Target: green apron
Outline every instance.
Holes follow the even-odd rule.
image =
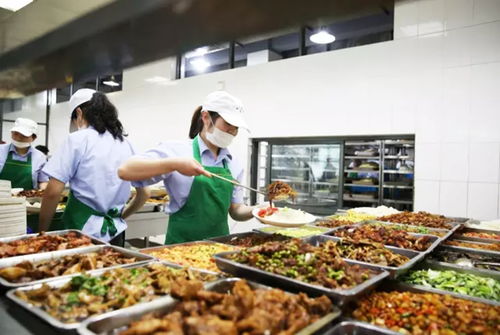
[[[169,244],[193,241],[229,234],[229,229],[227,219],[228,213],[231,203],[233,188],[232,184],[216,178],[211,178],[201,175],[195,177],[186,202],[180,210],[170,216],[169,221],[165,244]],[[215,167],[203,166],[205,170],[228,178],[233,179],[225,161],[223,163],[224,167]],[[198,140],[197,136],[193,141],[193,156],[201,165],[201,158]]]
[[[104,236],[108,231],[111,238],[115,236],[117,232],[113,219],[121,217],[120,211],[116,208],[111,209],[105,214],[93,209],[82,202],[75,197],[71,191],[70,193],[65,210],[61,218],[65,229],[73,229],[82,230],[89,218],[93,215],[103,217],[103,221],[101,229],[101,235]]]
[[[12,151],[10,151],[8,155],[3,168],[0,174],[0,180],[10,180],[11,182],[12,188],[22,188],[25,190],[31,190],[35,188],[32,177],[32,166],[31,153],[28,154],[28,158],[26,162],[15,160],[12,159]]]

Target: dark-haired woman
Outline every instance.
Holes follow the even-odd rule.
[[[69,100],[72,128],[78,130],[71,133],[58,151],[44,167],[43,172],[50,177],[44,196],[40,214],[40,232],[48,229],[66,182],[70,184],[70,195],[62,219],[66,229],[78,229],[89,235],[105,240],[117,245],[124,245],[124,232],[127,226],[124,219],[140,208],[149,196],[147,189],[138,186],[136,196],[128,206],[125,205],[131,194],[131,183],[121,180],[117,174],[118,167],[135,153],[133,148],[124,136],[122,124],[119,120],[117,111],[104,94],[90,89],[79,89]]]
[[[165,243],[170,244],[204,239],[228,234],[228,212],[236,221],[245,221],[252,217],[252,207],[244,206],[242,190],[225,181],[210,176],[216,174],[241,182],[243,177],[243,169],[228,148],[240,128],[248,129],[243,116],[243,107],[238,99],[223,91],[216,91],[207,96],[203,105],[197,108],[193,116],[189,135],[192,141],[166,142],[140,156],[134,157],[120,167],[119,174],[122,179],[134,181],[133,185],[144,186],[163,181],[171,200],[164,210],[170,215]]]

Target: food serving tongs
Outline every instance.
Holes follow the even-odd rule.
[[[267,196],[268,194],[265,192],[263,192],[245,185],[241,184],[238,182],[234,180],[229,179],[213,173],[211,173],[211,176],[225,181],[230,183],[236,186],[244,188],[257,193]]]

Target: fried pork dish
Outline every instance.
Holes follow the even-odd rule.
[[[369,270],[363,269],[356,265],[350,265],[343,261],[334,245],[332,244],[317,247],[306,243],[299,239],[294,239],[288,242],[271,242],[249,249],[245,249],[238,253],[231,256],[231,259],[239,263],[246,264],[263,270],[311,284],[321,286],[332,289],[348,289],[358,285],[371,277],[375,273]]]
[[[120,335],[138,335],[155,334],[186,335],[203,334],[207,335],[268,334],[292,335],[329,313],[332,309],[332,304],[325,295],[318,298],[309,298],[302,293],[296,295],[288,294],[278,289],[259,289],[253,290],[243,279],[235,283],[231,291],[225,294],[199,289],[182,292],[182,295],[175,295],[181,300],[170,313],[163,315],[157,315],[151,314],[144,316],[141,320],[131,323],[128,329],[120,333]]]
[[[322,245],[323,248],[336,249],[340,257],[379,265],[383,266],[396,267],[402,266],[410,260],[409,258],[403,255],[392,252],[390,249],[385,248],[382,244],[369,241],[362,241],[356,242],[345,239],[338,242],[328,241]]]
[[[296,191],[291,188],[290,185],[280,181],[275,181],[268,186],[268,195],[269,201],[285,199],[290,198],[294,200],[297,194]]]
[[[60,276],[73,274],[91,270],[99,269],[121,264],[128,264],[136,262],[136,258],[127,256],[109,247],[105,247],[97,252],[93,252],[82,254],[76,254],[34,263],[29,261],[25,261],[18,264],[0,269],[0,276],[12,283],[25,283],[38,280]]]
[[[454,240],[449,240],[444,242],[445,246],[446,245],[469,248],[476,249],[480,249],[496,251],[500,251],[500,244],[496,243],[479,243],[469,242]]]
[[[423,226],[431,228],[436,228],[451,229],[452,225],[449,224],[453,221],[445,216],[433,214],[421,211],[419,212],[410,212],[406,211],[401,213],[380,217],[376,219],[379,221],[384,221],[397,223],[410,225]]]
[[[500,333],[500,307],[457,298],[451,296],[431,293],[394,292],[379,292],[373,293],[359,302],[357,307],[352,314],[356,319],[406,334],[421,335],[421,334],[446,335],[471,334],[476,335],[494,335]]]
[[[489,233],[481,232],[467,232],[460,234],[463,236],[477,238],[488,239],[492,239],[499,240],[500,242],[500,234]]]
[[[21,290],[15,293],[18,297],[40,308],[55,318],[65,323],[72,323],[79,322],[93,315],[100,314],[134,305],[138,303],[150,301],[175,291],[188,290],[193,286],[202,288],[202,283],[198,280],[215,280],[215,276],[197,273],[184,269],[175,269],[159,264],[154,264],[144,267],[125,269],[121,268],[108,271],[101,276],[93,277],[83,275],[74,277],[66,284],[59,288],[51,288],[44,283],[41,288],[28,291]]]
[[[43,197],[44,191],[42,190],[23,190],[17,194],[17,197],[36,198],[34,197]]]
[[[380,227],[367,225],[356,227],[349,227],[341,228],[331,233],[332,235],[343,238],[347,238],[353,241],[365,241],[367,240],[396,247],[420,251],[424,251],[430,247],[431,241],[429,236],[416,237],[404,231],[392,230],[385,227]]]
[[[330,218],[326,218],[316,222],[315,225],[322,227],[333,228],[344,226],[352,225],[354,223],[351,221],[342,220]]]
[[[76,232],[71,232],[60,235],[49,235],[42,232],[35,236],[9,242],[0,242],[0,258],[10,257],[51,251],[71,249],[79,247],[92,245],[91,239]]]
[[[234,247],[218,243],[210,243],[200,243],[180,245],[168,247],[168,246],[158,250],[154,250],[148,253],[159,259],[184,266],[197,268],[217,272],[219,271],[212,256],[218,253],[237,250]]]
[[[279,234],[266,235],[258,233],[252,233],[246,236],[238,237],[234,237],[230,240],[223,243],[235,246],[247,248],[263,244],[268,242],[275,241],[282,241],[289,240],[289,237],[284,236]]]

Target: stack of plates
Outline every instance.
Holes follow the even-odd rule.
[[[26,218],[26,206],[24,198],[0,198],[0,237],[6,237],[26,234],[27,225]]]
[[[10,198],[11,196],[11,181],[7,180],[0,180],[0,198]]]

